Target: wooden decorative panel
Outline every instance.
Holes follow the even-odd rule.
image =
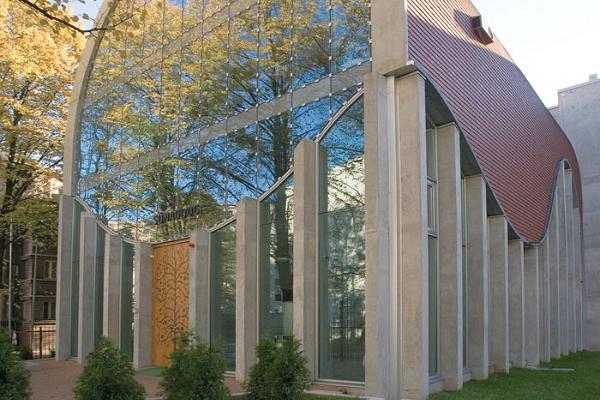
[[[154,366],[168,366],[170,362],[169,357],[174,348],[173,338],[177,336],[180,332],[188,329],[189,291],[189,241],[186,240],[153,247],[153,304],[152,357]]]

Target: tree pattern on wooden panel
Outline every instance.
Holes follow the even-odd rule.
[[[188,329],[189,291],[189,243],[185,241],[154,248],[153,269],[153,363],[156,367],[169,365],[169,356],[174,348],[173,338],[177,336],[181,331]]]

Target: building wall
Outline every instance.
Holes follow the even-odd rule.
[[[597,76],[592,75],[588,82],[558,91],[558,106],[549,109],[569,138],[575,148],[581,169],[583,193],[583,223],[585,271],[584,282],[585,281],[587,306],[586,317],[588,333],[587,338],[587,345],[590,350],[600,350],[600,287],[600,135],[600,81]]]

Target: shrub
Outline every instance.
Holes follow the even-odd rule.
[[[31,392],[29,379],[30,375],[20,361],[17,348],[12,343],[9,332],[4,329],[0,328],[0,399],[22,400],[30,398]]]
[[[78,400],[145,400],[145,391],[142,385],[134,379],[135,372],[128,359],[127,355],[116,348],[108,338],[102,337],[96,346],[95,350],[86,357],[86,364],[74,390],[75,395]]]
[[[33,358],[33,353],[31,348],[25,345],[17,345],[17,350],[19,353],[21,360],[32,360]]]
[[[247,388],[250,400],[298,400],[303,398],[303,393],[310,383],[310,374],[306,366],[306,359],[302,353],[300,342],[292,338],[276,343],[268,339],[262,339],[257,348],[258,363],[252,368]]]
[[[184,332],[176,340],[176,350],[170,355],[171,365],[163,373],[163,378],[161,385],[165,392],[164,400],[222,400],[230,398],[230,393],[224,383],[224,374],[226,370],[226,361],[222,355],[220,347],[210,347],[203,343],[198,338]]]

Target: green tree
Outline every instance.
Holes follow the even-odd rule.
[[[40,197],[44,185],[53,178],[59,178],[61,174],[64,129],[66,124],[67,104],[71,89],[73,76],[82,46],[82,37],[73,37],[69,32],[57,31],[46,25],[39,25],[16,0],[0,0],[0,43],[9,44],[0,46],[0,256],[2,260],[2,286],[6,286],[7,271],[5,257],[9,224],[13,223],[22,230],[35,228],[44,219],[47,226],[45,232],[55,224],[45,217],[48,211],[56,207],[49,201],[35,199]]]

